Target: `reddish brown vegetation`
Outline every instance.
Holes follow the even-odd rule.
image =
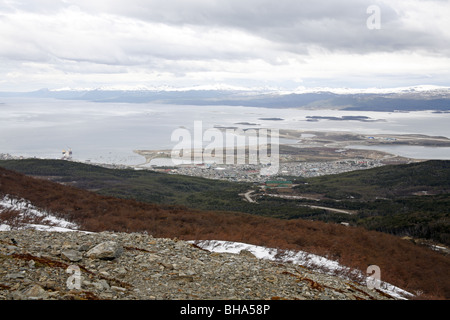
[[[363,270],[369,265],[378,265],[381,269],[381,279],[412,292],[423,291],[422,297],[450,299],[450,279],[448,275],[450,268],[450,258],[430,250],[387,234],[333,224],[300,220],[284,220],[254,216],[240,213],[199,211],[180,207],[163,206],[101,196],[97,194],[43,180],[36,179],[0,168],[0,195],[5,194],[28,200],[36,206],[59,215],[80,225],[81,229],[90,231],[147,232],[156,237],[167,237],[188,240],[204,240],[208,239],[236,241],[277,248],[301,250],[325,256],[338,261],[344,265]]]

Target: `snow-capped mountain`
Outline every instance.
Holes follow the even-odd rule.
[[[328,92],[338,94],[395,94],[402,93],[439,92],[441,93],[450,91],[450,86],[422,85],[401,87],[385,88],[378,87],[366,88],[352,88],[314,87],[310,88],[302,86],[292,89],[281,88],[265,86],[255,87],[249,87],[232,85],[220,83],[205,85],[195,85],[182,87],[178,87],[167,85],[154,86],[140,85],[122,85],[95,87],[65,87],[52,89],[48,90],[51,92],[74,91],[162,91],[175,92],[198,91],[240,91],[266,93],[294,94],[319,93]]]
[[[196,85],[184,87],[174,87],[165,85],[157,86],[110,86],[94,88],[74,88],[44,89],[32,92],[22,93],[0,93],[0,97],[49,98],[67,100],[79,100],[108,103],[157,103],[183,105],[206,105],[241,106],[271,108],[302,108],[359,110],[364,111],[412,111],[425,110],[450,111],[450,87],[425,85],[395,88],[313,88],[299,87],[295,89],[290,89],[267,87],[246,87],[223,84],[212,84],[210,85]]]
[[[284,92],[291,93],[301,94],[306,93],[320,93],[327,92],[344,95],[351,94],[401,94],[424,93],[433,95],[438,94],[450,94],[450,87],[443,86],[427,85],[419,85],[417,86],[402,87],[390,88],[379,88],[375,87],[371,88],[337,88],[323,87],[313,88],[299,87],[293,90]]]

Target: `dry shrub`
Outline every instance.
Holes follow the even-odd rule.
[[[4,224],[9,226],[12,230],[16,230],[22,228],[24,225],[22,221],[21,214],[21,212],[16,210],[9,209],[5,209],[0,211],[0,224]]]

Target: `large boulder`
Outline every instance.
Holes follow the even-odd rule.
[[[122,254],[123,250],[122,246],[117,243],[117,242],[112,241],[108,241],[99,244],[93,248],[89,250],[86,254],[87,258],[106,260],[112,260],[119,257]]]

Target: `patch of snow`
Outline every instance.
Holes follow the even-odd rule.
[[[8,210],[16,211],[20,212],[17,218],[17,227],[21,229],[24,228],[32,228],[40,230],[65,232],[68,231],[78,231],[78,227],[76,224],[55,216],[50,213],[40,209],[31,204],[30,202],[24,199],[17,199],[6,195],[2,198],[0,198],[0,222],[2,221],[1,217],[2,213]],[[0,224],[0,231],[7,231],[12,229],[13,227],[4,222]],[[28,223],[25,221],[40,221],[40,224]]]

